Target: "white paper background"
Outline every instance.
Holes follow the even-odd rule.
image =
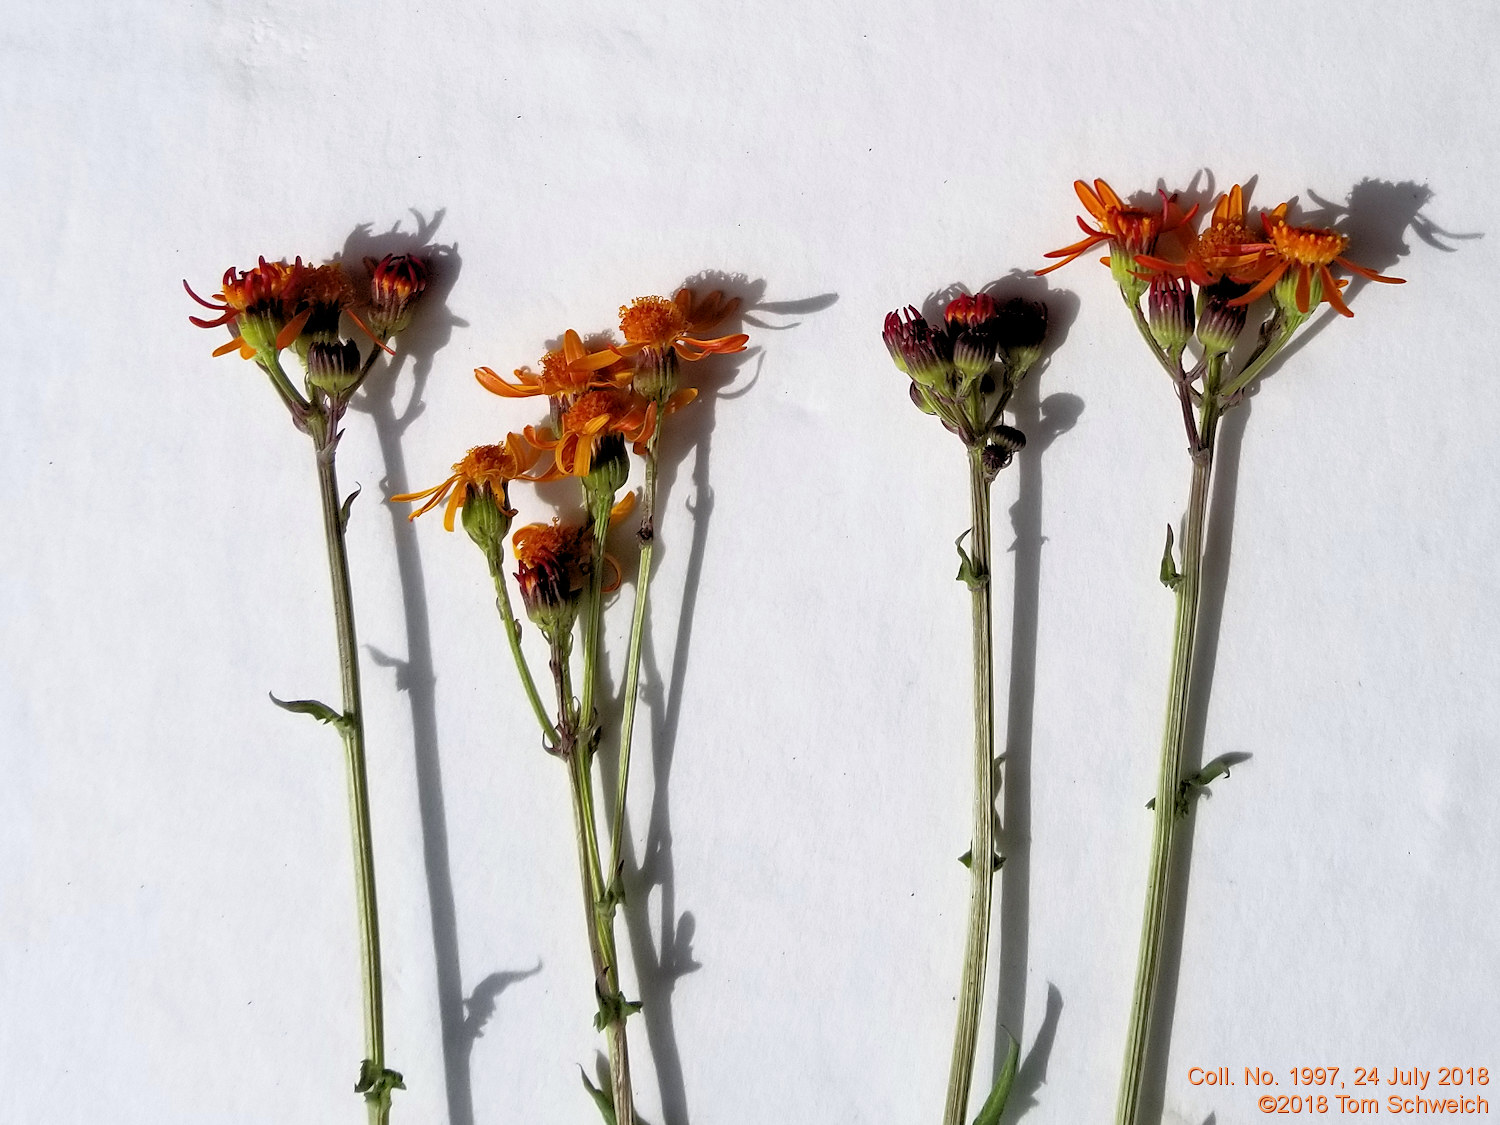
[[[349,527],[366,687],[392,1065],[407,1075],[396,1122],[590,1121],[577,1073],[597,1048],[562,769],[540,751],[506,659],[479,554],[432,519],[398,530],[381,496],[437,482],[465,449],[537,417],[480,391],[470,369],[532,362],[563,328],[608,329],[617,304],[708,270],[743,276],[754,351],[672,437],[631,828],[636,858],[654,848],[629,914],[637,1090],[652,1123],[934,1121],[943,1095],[961,948],[969,794],[968,610],[951,543],[968,521],[961,448],[912,406],[878,339],[884,312],[954,283],[980,286],[1075,238],[1073,178],[1102,175],[1121,190],[1223,186],[1256,174],[1255,204],[1311,193],[1350,207],[1351,257],[1410,279],[1356,291],[1354,320],[1320,327],[1226,428],[1211,537],[1205,754],[1253,753],[1197,812],[1169,1054],[1151,1093],[1167,1122],[1253,1121],[1253,1092],[1190,1085],[1189,1066],[1267,1067],[1289,1088],[1291,1066],[1500,1066],[1496,895],[1496,446],[1493,72],[1500,20],[1491,4],[734,4],[294,4],[13,5],[3,34],[6,380],[0,455],[11,515],[0,543],[0,1121],[146,1123],[357,1121],[358,985],[344,792],[337,738],[264,697],[337,694],[334,648],[310,454],[252,365],[208,354],[224,336],[190,328],[181,277],[209,292],[225,266],[266,256],[356,253],[418,212],[449,251],[419,331],[422,412],[397,432],[414,373],[405,365],[381,425],[353,415],[339,458],[344,483],[364,487]],[[1034,1124],[1107,1120],[1113,1101],[1137,940],[1173,604],[1155,580],[1164,524],[1180,517],[1189,473],[1176,408],[1099,266],[1086,259],[1051,277],[1059,347],[1033,391],[1071,428],[1030,448],[996,485],[997,699],[1013,762],[983,1061],[998,1014],[1023,1040],[1019,1106]],[[616,607],[608,643],[619,667],[626,609]]]

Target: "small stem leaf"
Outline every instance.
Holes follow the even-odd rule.
[[[339,524],[341,531],[347,528],[351,508],[354,501],[360,494],[362,490],[361,486],[356,485],[354,489],[344,500],[339,510]]]
[[[284,701],[268,693],[272,702],[280,708],[289,712],[310,715],[319,721],[333,725],[342,732],[350,729],[351,721],[348,716],[339,713],[320,701],[311,699]]]
[[[373,1060],[367,1058],[361,1061],[360,1074],[354,1091],[365,1095],[367,1100],[380,1100],[388,1097],[391,1090],[398,1089],[405,1089],[403,1077],[399,1072],[381,1067]]]
[[[981,589],[988,583],[989,577],[987,573],[981,573],[968,553],[964,550],[962,543],[965,538],[971,535],[971,531],[967,530],[956,539],[955,544],[961,561],[956,580],[964,582],[971,591]]]
[[[608,1094],[593,1084],[581,1066],[579,1066],[580,1075],[584,1085],[604,1119],[606,1125],[616,1125],[616,1117],[613,1105]]]
[[[1006,1031],[1005,1033],[1009,1043],[1005,1059],[991,1091],[975,1120],[973,1125],[998,1125],[1004,1110],[1018,1070],[1019,1060],[1019,1042]]]
[[[964,852],[957,860],[966,868],[970,868],[972,864],[972,848]]]
[[[1165,546],[1160,569],[1160,582],[1169,589],[1175,591],[1182,581],[1182,576],[1177,569],[1173,554],[1174,537],[1172,527],[1167,524]]]

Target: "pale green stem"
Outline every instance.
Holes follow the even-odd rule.
[[[986,971],[994,871],[994,764],[992,674],[992,626],[990,572],[990,494],[982,459],[982,445],[969,449],[972,521],[971,560],[974,579],[971,585],[974,694],[974,775],[973,832],[970,853],[971,897],[957,1023],[943,1125],[962,1125],[965,1119],[974,1064]]]
[[[573,794],[580,860],[589,919],[590,949],[593,957],[598,997],[612,1008],[603,1029],[607,1039],[612,1100],[617,1125],[635,1125],[635,1115],[624,1014],[619,1008],[620,996],[613,902],[609,901],[601,868],[592,785],[592,763],[597,727],[594,717],[594,701],[598,679],[605,549],[613,496],[605,491],[590,500],[594,545],[584,636],[582,699],[573,732],[573,744],[568,758]]]
[[[521,629],[514,614],[503,567],[503,555],[498,547],[494,552],[488,554],[489,567],[497,593],[496,605],[501,615],[505,632],[519,675],[536,718],[550,746],[556,747],[558,741],[558,733],[549,719],[534,679],[520,643]]]
[[[631,630],[627,655],[614,816],[612,828],[609,873],[618,886],[622,853],[627,790],[635,713],[637,705],[643,634],[652,569],[655,531],[655,508],[658,470],[657,449],[661,428],[660,420],[647,443],[642,507],[641,542]]]
[[[1146,1056],[1159,976],[1174,844],[1183,819],[1178,811],[1188,724],[1188,708],[1201,586],[1202,560],[1215,436],[1221,408],[1217,383],[1223,356],[1210,360],[1199,421],[1199,447],[1194,451],[1190,496],[1180,542],[1182,565],[1176,591],[1176,610],[1167,710],[1154,812],[1154,829],[1145,910],[1116,1121],[1117,1125],[1138,1125]]]
[[[332,587],[341,674],[343,720],[340,727],[344,742],[354,851],[356,895],[359,922],[361,970],[363,989],[366,1062],[362,1072],[378,1076],[376,1086],[366,1094],[370,1125],[385,1125],[389,1118],[390,1092],[383,1076],[386,1069],[380,943],[357,647],[348,562],[332,442],[326,415],[316,413],[310,418],[317,462],[323,520]]]

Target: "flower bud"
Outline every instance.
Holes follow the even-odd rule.
[[[593,541],[589,528],[532,523],[516,532],[513,541],[519,568],[516,576],[527,616],[551,642],[558,643],[570,633],[590,576]]]
[[[371,257],[364,260],[371,274],[371,307],[369,316],[371,331],[383,339],[409,328],[415,303],[425,291],[430,281],[430,271],[426,260],[415,256],[388,254],[377,263]]]
[[[966,387],[975,379],[987,373],[996,359],[995,327],[995,305],[991,295],[982,293],[977,295],[962,294],[946,307],[944,317],[952,347],[953,361]]]
[[[1041,358],[1048,322],[1048,313],[1045,304],[1014,297],[998,309],[995,320],[997,346],[1005,363],[1007,380],[1014,385]]]
[[[504,546],[504,537],[508,533],[513,512],[509,507],[504,484],[498,497],[490,483],[478,485],[467,484],[461,510],[461,517],[464,528],[476,545],[490,557],[497,559]]]
[[[955,372],[949,335],[929,324],[913,306],[904,310],[890,313],[886,316],[883,337],[893,361],[900,370],[925,387],[946,389],[951,386]]]
[[[662,404],[677,390],[679,383],[679,359],[674,347],[649,346],[637,353],[635,371],[632,387],[639,395]]]
[[[1159,346],[1171,357],[1179,357],[1192,337],[1194,329],[1194,304],[1191,284],[1185,279],[1174,278],[1164,274],[1156,274],[1151,281],[1148,299],[1148,320],[1151,332]]]
[[[1197,336],[1207,358],[1222,355],[1233,348],[1247,322],[1247,308],[1243,305],[1234,305],[1229,303],[1248,291],[1246,287],[1226,278],[1201,289],[1198,296],[1198,313]]]
[[[348,394],[359,383],[361,360],[359,348],[353,340],[340,342],[313,342],[307,346],[307,382],[332,396],[337,397]]]

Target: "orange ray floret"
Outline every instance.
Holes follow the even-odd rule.
[[[1309,314],[1314,306],[1311,295],[1312,281],[1317,280],[1320,287],[1320,301],[1327,301],[1341,316],[1353,316],[1339,291],[1343,283],[1332,278],[1328,267],[1335,264],[1368,280],[1395,284],[1404,283],[1404,279],[1388,277],[1354,263],[1342,256],[1349,243],[1346,235],[1330,229],[1294,227],[1285,220],[1289,204],[1283,203],[1261,218],[1266,234],[1266,242],[1245,244],[1238,249],[1258,256],[1253,269],[1256,285],[1248,292],[1228,303],[1232,305],[1247,304],[1269,291],[1290,271],[1295,278],[1294,300],[1299,313]]]
[[[1132,255],[1150,254],[1159,236],[1190,221],[1197,211],[1197,205],[1184,214],[1179,213],[1173,200],[1163,192],[1161,212],[1127,206],[1104,180],[1096,179],[1092,187],[1083,180],[1074,181],[1075,192],[1085,208],[1098,224],[1097,229],[1090,226],[1081,216],[1076,220],[1087,237],[1078,242],[1045,254],[1046,258],[1062,258],[1058,263],[1036,272],[1043,275],[1068,264],[1101,243],[1108,243]]]
[[[189,321],[198,327],[214,328],[229,324],[239,329],[239,318],[247,314],[270,316],[278,323],[286,320],[292,291],[306,271],[299,256],[291,265],[283,261],[270,262],[262,255],[256,266],[241,272],[230,266],[224,273],[219,290],[211,301],[198,296],[184,279],[184,288],[193,300],[217,314],[213,320],[190,316]],[[235,338],[215,350],[214,357],[238,351],[243,358],[252,359],[257,355],[255,347],[248,343],[242,334],[237,334]],[[288,323],[279,329],[276,338],[276,347],[284,348],[297,333]]]
[[[671,300],[658,296],[641,297],[620,308],[620,326],[627,343],[618,349],[621,355],[628,356],[649,348],[673,348],[681,359],[688,361],[700,360],[711,354],[731,354],[744,350],[749,337],[745,334],[733,334],[711,339],[700,338],[702,334],[738,309],[739,299],[726,301],[721,291],[714,291],[695,305],[691,289],[681,288]]]
[[[525,439],[537,449],[553,453],[554,464],[538,475],[526,478],[539,481],[559,479],[564,476],[585,476],[591,469],[595,451],[601,439],[610,434],[619,434],[633,443],[639,453],[655,428],[657,417],[657,404],[631,392],[615,388],[589,390],[562,414],[560,433],[528,426],[525,431]],[[691,393],[679,405],[691,400]]]
[[[426,501],[408,517],[414,519],[446,501],[444,513],[444,528],[451,532],[455,526],[455,517],[467,501],[471,490],[477,490],[488,485],[509,516],[516,514],[506,506],[506,486],[510,480],[519,479],[537,460],[538,452],[515,433],[508,435],[504,444],[473,447],[453,468],[453,474],[441,484],[427,490],[391,496],[393,502]]]
[[[1181,263],[1145,254],[1137,255],[1136,265],[1149,272],[1187,278],[1199,286],[1207,286],[1227,276],[1234,280],[1252,280],[1243,277],[1244,273],[1256,263],[1259,256],[1256,251],[1244,249],[1252,241],[1245,223],[1243,188],[1237,184],[1217,200],[1207,229],[1189,239]]]
[[[507,398],[526,398],[540,395],[571,400],[594,388],[617,386],[620,377],[610,370],[621,358],[620,352],[610,346],[590,352],[576,331],[570,329],[564,334],[562,346],[547,353],[540,362],[541,372],[534,372],[524,367],[515,370],[516,383],[506,382],[490,367],[476,368],[475,375],[480,384],[493,393]]]

